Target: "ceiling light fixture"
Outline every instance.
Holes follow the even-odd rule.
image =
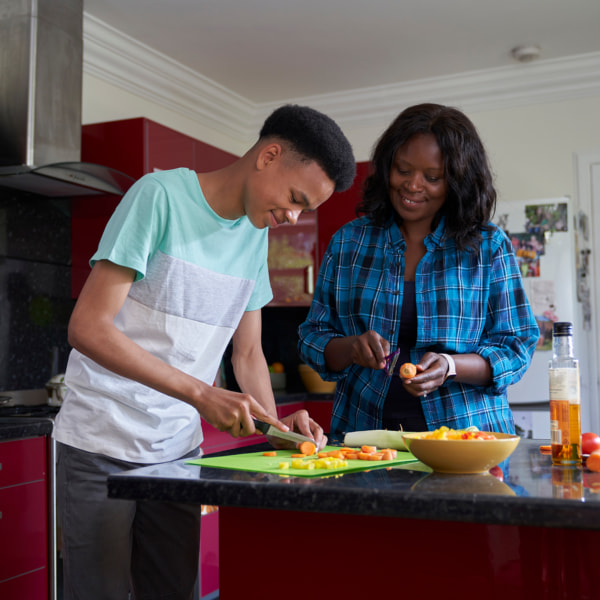
[[[521,45],[512,49],[510,53],[513,58],[519,62],[524,63],[530,62],[539,58],[541,54],[541,48],[537,45]]]

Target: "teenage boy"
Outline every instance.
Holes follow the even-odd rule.
[[[65,599],[125,600],[130,590],[135,598],[191,598],[197,573],[200,521],[198,505],[114,500],[106,498],[106,478],[111,473],[197,455],[202,441],[201,416],[211,425],[236,437],[255,433],[252,416],[314,438],[320,448],[327,442],[322,430],[303,410],[278,421],[266,360],[261,347],[261,309],[272,297],[267,268],[268,229],[286,223],[294,224],[302,212],[314,210],[335,192],[349,188],[355,175],[355,162],[350,144],[332,119],[310,108],[290,105],[279,108],[265,121],[256,144],[236,162],[215,172],[197,173],[184,168],[145,175],[133,185],[112,215],[91,263],[93,268],[76,304],[69,325],[69,341],[73,347],[66,372],[68,392],[56,420],[54,436],[58,443],[58,500],[61,525]],[[232,343],[232,365],[242,394],[211,386],[230,339]]]

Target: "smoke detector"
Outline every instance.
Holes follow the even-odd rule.
[[[510,53],[513,58],[519,62],[524,63],[530,62],[539,58],[541,54],[541,48],[536,45],[521,45],[512,49]]]

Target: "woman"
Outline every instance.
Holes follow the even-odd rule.
[[[361,217],[343,226],[333,237],[323,260],[312,305],[305,322],[299,327],[301,357],[326,379],[338,381],[330,432],[334,438],[350,431],[383,428],[411,431],[432,430],[444,425],[455,429],[474,425],[481,429],[514,433],[514,424],[506,394],[507,386],[520,380],[530,363],[539,332],[523,288],[520,272],[508,237],[490,221],[495,208],[496,196],[485,150],[473,123],[459,110],[435,104],[422,104],[405,109],[383,134],[373,152],[371,173],[365,183],[362,203],[356,208]],[[417,364],[417,375],[410,379],[401,379],[397,368],[406,361]],[[387,376],[392,361],[385,358],[398,348],[400,352],[393,376]]]

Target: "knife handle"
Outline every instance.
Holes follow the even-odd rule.
[[[256,430],[262,432],[260,433],[266,434],[271,426],[269,424],[263,421],[256,419],[253,418],[254,423]]]

